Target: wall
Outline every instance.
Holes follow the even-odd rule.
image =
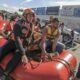
[[[64,22],[67,27],[74,29],[74,28],[80,28],[80,16],[78,16],[80,14],[80,5],[68,5],[68,6],[62,6],[62,9],[59,10],[59,15],[58,16],[52,15],[53,17],[58,17],[61,22]],[[51,15],[37,15],[41,20],[48,20]],[[76,12],[78,15],[75,14],[75,11],[76,11]],[[78,13],[77,13],[77,10],[78,10]],[[77,10],[75,10],[77,8]],[[75,11],[74,11],[75,10]]]
[[[78,17],[73,17],[61,16],[60,15],[58,16],[53,15],[51,16],[59,18],[60,21],[65,23],[66,26],[73,29],[76,28],[80,28],[80,18]],[[49,18],[51,15],[37,15],[37,17],[38,17],[42,20],[40,21],[45,20],[49,20]]]

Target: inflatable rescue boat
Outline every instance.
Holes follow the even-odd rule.
[[[20,63],[14,71],[15,72],[13,72],[9,75],[15,79],[13,80],[69,80],[69,78],[74,76],[74,71],[76,67],[77,62],[75,57],[67,51],[66,50],[64,51],[58,55],[54,56],[52,60],[47,61],[43,62],[41,61],[39,62],[32,60],[27,64],[23,65],[25,64]],[[5,68],[5,67],[12,56],[11,54],[7,56],[6,57],[0,64],[1,67]],[[6,40],[2,38],[1,40],[0,38],[0,48],[6,41]]]

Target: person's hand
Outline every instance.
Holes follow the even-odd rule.
[[[22,58],[22,63],[27,64],[28,63],[28,59],[26,55],[23,55]]]
[[[50,54],[52,53],[48,53],[48,59],[52,60],[53,58],[54,57]]]
[[[48,57],[47,55],[49,54],[47,52],[43,52],[42,51],[41,56],[42,61],[47,61]]]
[[[50,53],[45,52],[43,53],[42,51],[41,57],[43,60],[44,61],[52,60],[52,55],[51,57]]]

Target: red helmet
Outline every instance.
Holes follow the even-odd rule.
[[[27,16],[30,15],[34,16],[33,17],[32,19],[34,19],[32,21],[36,20],[35,19],[35,13],[32,9],[28,8],[29,9],[25,9],[23,13],[24,18],[28,21],[28,20]]]
[[[26,9],[25,9],[23,13],[24,14],[31,14],[35,15],[35,12],[30,8]]]

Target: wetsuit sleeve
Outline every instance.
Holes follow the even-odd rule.
[[[17,24],[15,24],[13,29],[14,33],[14,37],[16,42],[17,49],[18,48],[21,53],[21,54],[25,54],[25,49],[23,47],[22,42],[20,38],[22,33],[21,30],[21,25]]]

